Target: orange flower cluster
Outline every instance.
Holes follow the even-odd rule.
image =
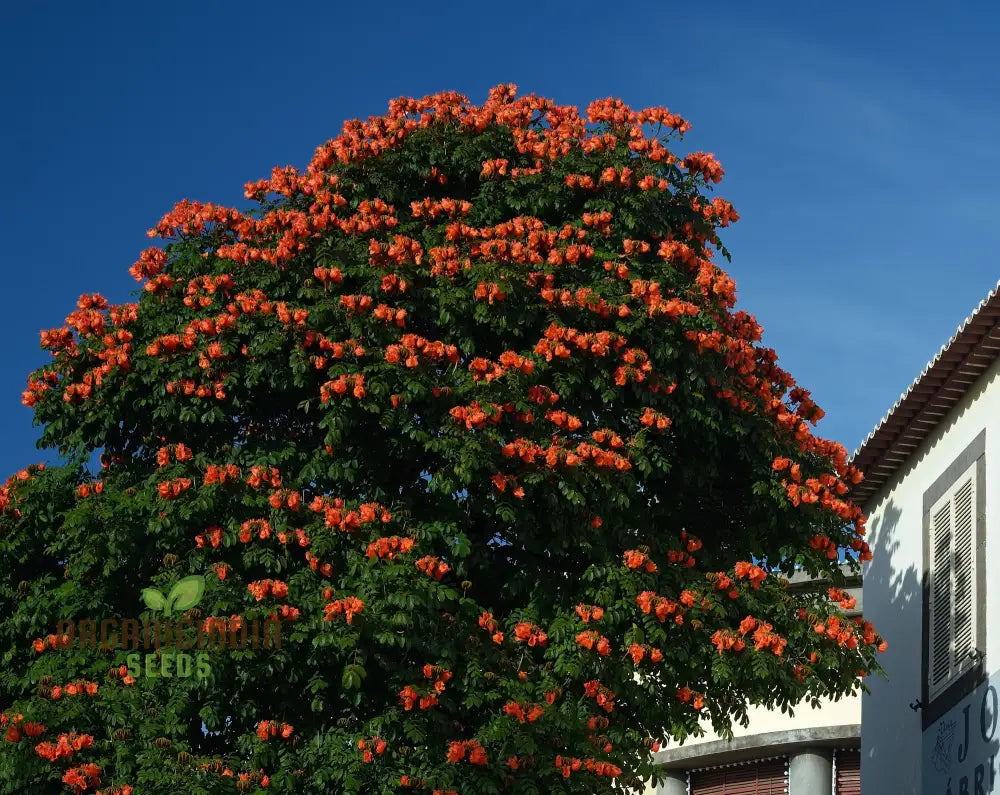
[[[58,700],[64,695],[71,697],[85,694],[92,697],[96,696],[98,691],[98,683],[80,679],[63,686],[54,686],[49,690],[48,695],[52,700]]]
[[[604,610],[601,606],[591,605],[579,604],[575,607],[575,611],[584,623],[588,623],[592,620],[598,621],[604,616]]]
[[[454,741],[449,744],[446,759],[449,763],[455,763],[465,760],[467,753],[469,763],[475,765],[484,765],[488,764],[488,759],[484,748],[475,740],[467,741]]]
[[[653,614],[661,622],[665,622],[671,615],[677,625],[683,624],[683,618],[684,608],[679,602],[656,594],[654,591],[644,591],[636,596],[636,603],[644,614]]]
[[[120,667],[111,669],[109,672],[109,677],[121,679],[124,685],[129,686],[136,684],[136,679],[127,673],[128,669],[127,665],[121,665]],[[209,621],[205,622],[206,631],[207,633]]]
[[[13,743],[17,743],[24,737],[35,737],[39,736],[46,730],[46,726],[40,723],[31,721],[24,721],[24,715],[20,713],[15,714],[12,718],[5,713],[0,713],[0,727],[6,727],[5,736],[5,741]]]
[[[635,665],[639,665],[648,654],[651,662],[656,663],[661,662],[663,658],[662,652],[657,648],[643,644],[631,643],[628,649],[628,653],[631,657]]]
[[[559,427],[569,431],[575,431],[581,428],[583,424],[580,419],[563,411],[551,409],[545,412],[545,419]]]
[[[463,423],[468,430],[481,429],[488,422],[492,424],[499,424],[506,407],[496,404],[488,404],[484,407],[477,400],[466,406],[456,406],[449,410],[449,415],[459,422]]]
[[[736,600],[740,593],[735,589],[733,580],[724,572],[710,572],[706,574],[706,579],[713,584],[714,588],[719,591],[727,591],[729,598]]]
[[[514,634],[515,639],[526,644],[531,647],[536,647],[543,648],[547,645],[548,637],[541,627],[529,622],[521,622],[515,625]]]
[[[721,655],[726,650],[742,651],[745,647],[745,642],[730,630],[718,630],[711,636],[711,641]]]
[[[351,624],[354,616],[362,613],[364,608],[364,604],[362,600],[352,596],[327,603],[324,607],[324,621],[331,621],[337,616],[343,614],[348,624]]]
[[[438,666],[425,664],[422,671],[425,678],[432,682],[431,690],[422,697],[415,688],[408,685],[400,692],[400,699],[407,711],[411,710],[414,704],[418,704],[421,710],[428,709],[438,704],[438,695],[445,691],[447,682],[453,677],[452,673]]]
[[[321,266],[317,266],[313,271],[313,275],[325,286],[332,284],[339,284],[343,282],[343,274],[339,268],[330,268]]]
[[[518,480],[516,476],[510,475],[505,475],[501,473],[497,473],[492,476],[491,480],[495,487],[500,493],[504,493],[511,486],[511,495],[518,499],[523,499],[525,493],[522,487],[518,485]]]
[[[519,457],[525,464],[534,464],[537,458],[543,458],[546,466],[552,468],[562,465],[573,467],[590,460],[600,469],[615,469],[619,471],[628,471],[632,465],[628,459],[616,453],[582,442],[572,451],[557,445],[543,447],[527,439],[520,438],[503,446],[501,451],[505,457]]]
[[[103,493],[104,485],[102,481],[96,481],[92,483],[85,483],[78,486],[75,493],[78,498],[86,498],[92,495],[98,495]]]
[[[544,714],[545,710],[540,704],[521,704],[514,701],[509,701],[503,708],[503,712],[509,716],[517,718],[521,724],[534,722]]]
[[[375,755],[382,755],[385,751],[387,747],[387,743],[379,737],[377,736],[367,739],[359,739],[357,746],[359,750],[363,752],[363,759],[364,763],[373,763]]]
[[[284,739],[290,739],[294,731],[294,727],[286,723],[270,720],[263,720],[258,723],[255,730],[256,734],[261,740],[266,742],[271,738],[279,736]]]
[[[341,342],[334,341],[324,335],[310,329],[303,336],[301,347],[306,350],[317,345],[324,355],[309,357],[316,370],[322,370],[327,366],[329,357],[338,360],[344,358],[349,352],[359,359],[365,355],[365,348],[353,339],[348,339]]]
[[[677,691],[676,697],[678,701],[685,704],[690,703],[694,710],[699,711],[704,707],[704,694],[699,693],[686,686],[684,686]]]
[[[870,622],[857,618],[850,622],[841,619],[836,616],[831,616],[826,619],[825,623],[821,621],[815,624],[814,631],[819,635],[824,635],[841,646],[855,650],[861,641],[868,645],[876,646],[879,653],[884,652],[887,648],[886,642],[878,636]],[[860,641],[858,635],[859,631],[861,635]]]
[[[165,388],[168,394],[180,393],[186,396],[194,395],[198,397],[206,398],[213,397],[218,400],[224,400],[226,396],[223,381],[217,381],[210,384],[198,384],[193,380],[189,379],[185,379],[180,381],[170,381],[166,383]]]
[[[36,652],[41,653],[47,649],[68,648],[71,644],[72,640],[69,635],[58,636],[54,634],[50,634],[44,639],[38,638],[33,641],[33,647]]]
[[[547,362],[551,362],[554,358],[568,358],[571,354],[570,344],[578,350],[586,352],[598,357],[604,357],[612,351],[616,353],[627,345],[626,338],[619,334],[606,331],[591,333],[584,333],[572,328],[560,326],[553,323],[546,330],[542,338],[534,347],[534,353],[544,356]]]
[[[228,273],[215,276],[204,275],[191,279],[188,284],[183,302],[188,308],[206,308],[214,304],[213,296],[221,288],[225,297],[228,298],[235,285],[233,278]]]
[[[53,763],[57,759],[69,758],[76,752],[92,746],[94,739],[92,735],[86,734],[78,734],[74,732],[60,734],[55,743],[49,742],[39,743],[35,748],[37,755]]]
[[[96,787],[100,785],[100,780],[101,768],[97,765],[93,763],[88,763],[77,767],[67,769],[61,780],[68,786],[72,788],[74,792],[79,793],[85,792],[90,787]]]
[[[426,555],[415,562],[416,567],[430,577],[436,580],[441,580],[446,573],[451,570],[449,565],[438,558],[434,556]]]
[[[734,574],[737,579],[748,579],[754,589],[758,589],[767,576],[767,572],[758,566],[745,561],[739,561],[734,566]]]
[[[413,549],[415,543],[414,539],[407,537],[392,536],[379,538],[368,545],[366,552],[367,558],[375,558],[391,560],[402,554],[406,554]]]
[[[419,202],[410,202],[411,212],[414,218],[426,217],[433,220],[443,215],[451,218],[468,215],[472,208],[472,204],[467,201],[458,201],[448,198],[438,200],[427,198]]]
[[[480,357],[476,357],[469,362],[468,370],[472,375],[474,381],[485,381],[488,383],[504,375],[505,371],[503,368],[487,359]]]
[[[245,482],[252,488],[259,488],[265,485],[269,485],[274,488],[279,488],[282,484],[280,472],[276,467],[270,467],[258,466],[251,466],[250,474]]]
[[[298,608],[285,604],[281,604],[277,610],[270,613],[268,618],[275,621],[284,620],[294,623],[298,618],[301,612]]]
[[[605,711],[609,713],[613,711],[615,695],[610,689],[604,686],[597,680],[590,680],[584,684],[584,692],[587,697],[595,699],[597,705]]]
[[[286,583],[279,580],[266,579],[250,582],[247,586],[248,591],[256,598],[254,599],[259,602],[268,596],[280,599],[285,598],[288,594],[288,587]]]
[[[503,642],[504,635],[499,630],[499,624],[493,618],[492,614],[488,612],[484,612],[480,617],[478,621],[480,627],[487,630],[491,635],[493,642],[499,645]]]
[[[216,526],[214,526],[195,536],[196,548],[201,549],[205,548],[206,540],[213,548],[217,548],[221,544],[223,533],[222,529]]]
[[[576,641],[579,646],[588,650],[595,650],[600,656],[606,656],[610,654],[611,649],[609,640],[595,631],[584,631],[577,634]]]
[[[415,334],[405,334],[400,339],[399,344],[389,345],[385,351],[385,360],[390,363],[396,364],[402,361],[409,368],[418,366],[421,359],[428,362],[440,362],[457,363],[459,359],[459,352],[456,346],[436,341],[432,341]]]
[[[708,153],[696,152],[685,157],[681,163],[682,167],[693,173],[699,173],[706,181],[710,181],[716,183],[720,182],[724,174],[722,167],[714,157],[713,153]]]
[[[378,521],[385,524],[391,521],[392,515],[387,509],[377,503],[365,503],[360,505],[357,511],[344,511],[345,504],[342,498],[317,497],[313,499],[309,506],[312,511],[318,513],[323,513],[326,526],[331,528],[335,527],[344,532],[353,532],[365,525]]]
[[[302,498],[299,492],[286,489],[272,492],[268,500],[268,504],[275,510],[285,507],[292,511],[298,511],[302,503]]]
[[[351,394],[358,399],[364,398],[366,394],[365,385],[364,387],[365,380],[363,374],[356,374],[352,376],[344,374],[336,378],[321,385],[320,391],[321,401],[325,404],[332,399],[334,395],[343,396],[351,389]]]
[[[129,268],[129,272],[137,282],[156,276],[163,271],[167,263],[167,256],[164,250],[155,247],[151,247],[141,252],[137,261]]]
[[[611,763],[599,761],[591,758],[585,760],[557,755],[555,759],[555,767],[560,769],[564,778],[569,778],[573,772],[577,772],[584,769],[598,776],[613,778],[621,774],[621,769]]]
[[[406,236],[397,234],[393,236],[392,243],[382,243],[373,239],[369,241],[369,264],[373,267],[383,267],[391,265],[400,266],[410,264],[418,265],[422,263],[424,252],[419,242]]]
[[[654,573],[658,570],[656,565],[649,557],[648,553],[637,550],[627,550],[624,554],[624,565],[630,569],[636,569],[641,568],[648,573]]]
[[[280,543],[285,544],[292,543],[293,539],[297,543],[299,547],[305,548],[311,544],[311,540],[304,530],[295,527],[294,532],[283,531],[277,531],[276,536]]]
[[[640,418],[640,422],[643,426],[651,428],[655,427],[658,430],[665,430],[670,427],[672,420],[668,417],[659,412],[647,407]]]
[[[772,630],[773,626],[766,622],[759,622],[756,627],[753,633],[753,638],[755,649],[759,651],[767,649],[777,656],[782,656],[787,645],[787,640]]]
[[[266,540],[270,538],[273,530],[271,525],[267,520],[261,519],[245,520],[241,525],[239,537],[240,542],[245,544],[250,543],[255,533],[260,540]]]
[[[479,282],[473,295],[474,299],[479,300],[483,299],[487,300],[488,304],[493,305],[495,301],[501,301],[505,299],[507,295],[496,282]]]
[[[841,609],[850,610],[856,608],[856,598],[838,588],[832,587],[828,589],[828,596],[831,601],[838,602]]]
[[[172,454],[176,461],[181,462],[192,459],[193,455],[190,449],[184,443],[179,443],[175,445],[162,446],[157,452],[157,463],[160,468],[169,466]]]
[[[157,491],[160,497],[165,500],[171,500],[177,498],[191,487],[192,483],[191,478],[177,478],[172,480],[159,483],[157,487]]]

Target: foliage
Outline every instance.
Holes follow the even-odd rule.
[[[735,309],[734,283],[713,261],[719,230],[738,218],[730,203],[704,194],[723,174],[712,154],[671,154],[689,124],[662,108],[634,112],[617,100],[597,100],[585,113],[501,86],[480,107],[455,94],[393,101],[387,116],[348,124],[301,172],[289,167],[245,188],[252,212],[183,200],[151,232],[167,242],[144,252],[130,271],[144,285],[136,303],[111,307],[100,295],[84,295],[64,328],[41,333],[52,361],[33,374],[23,397],[64,466],[23,470],[0,493],[0,709],[0,781],[6,792],[286,792],[587,793],[630,790],[653,774],[651,748],[710,723],[724,733],[753,703],[777,707],[856,692],[881,640],[869,625],[838,618],[842,593],[789,591],[783,578],[799,567],[838,580],[838,549],[867,558],[863,517],[848,495],[860,478],[841,447],[811,433],[822,412],[777,364],[752,316]],[[170,619],[173,605],[188,631],[280,621],[280,647],[191,649],[197,665],[181,676],[183,650],[88,647],[83,620]],[[85,465],[100,452],[99,478]]]

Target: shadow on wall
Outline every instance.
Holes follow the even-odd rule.
[[[901,525],[902,512],[891,498],[870,525],[870,540],[873,558],[864,571],[864,614],[889,645],[880,660],[886,676],[875,674],[865,680],[872,692],[862,696],[862,795],[986,795],[1000,791],[1000,781],[992,770],[1000,753],[1000,737],[996,731],[999,705],[983,684],[969,700],[969,709],[960,708],[928,726],[925,740],[922,704],[914,710],[922,696],[925,583],[923,573],[911,562],[921,559],[923,527],[918,516],[916,526]],[[904,567],[893,566],[903,561],[912,561]],[[904,543],[918,546],[903,550]]]
[[[902,512],[891,499],[869,526],[872,559],[864,571],[864,615],[889,644],[880,661],[889,679],[875,673],[866,680],[872,694],[862,695],[862,788],[865,795],[884,792],[890,780],[895,781],[897,795],[921,795],[919,754],[921,718],[909,705],[920,697],[919,677],[914,679],[909,661],[921,654],[922,598],[922,579],[914,565],[897,571],[893,565],[902,547],[900,523]]]

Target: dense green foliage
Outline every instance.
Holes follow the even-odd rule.
[[[33,375],[24,398],[66,465],[19,472],[0,493],[0,732],[0,787],[9,792],[221,793],[235,790],[317,793],[625,792],[651,776],[653,742],[687,735],[707,721],[723,732],[753,704],[782,705],[856,691],[881,641],[870,626],[838,619],[840,593],[789,592],[781,576],[799,566],[837,578],[837,549],[865,557],[863,516],[848,500],[856,475],[841,447],[811,434],[821,412],[778,366],[752,317],[735,309],[734,284],[712,260],[718,229],[737,218],[729,203],[703,194],[723,173],[710,154],[677,158],[669,151],[688,124],[660,108],[636,113],[614,100],[595,102],[586,114],[500,86],[481,107],[452,94],[394,102],[385,118],[350,123],[301,173],[290,167],[246,188],[253,212],[183,201],[155,228],[166,247],[146,250],[131,271],[144,285],[136,304],[111,307],[98,295],[84,296],[64,328],[42,333],[53,360]],[[156,619],[281,622],[280,648],[194,648],[189,676],[153,676],[177,651],[102,649],[85,644],[85,620]],[[68,648],[59,641],[62,620],[77,622]],[[85,465],[99,451],[102,472],[89,475]]]

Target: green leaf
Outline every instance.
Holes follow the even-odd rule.
[[[203,596],[205,588],[205,578],[200,575],[190,575],[181,579],[172,587],[167,599],[167,608],[166,612],[169,616],[170,612],[186,610],[198,604]]]
[[[166,600],[162,593],[156,589],[151,587],[142,589],[141,594],[141,598],[148,608],[155,611],[163,610],[166,604]]]

